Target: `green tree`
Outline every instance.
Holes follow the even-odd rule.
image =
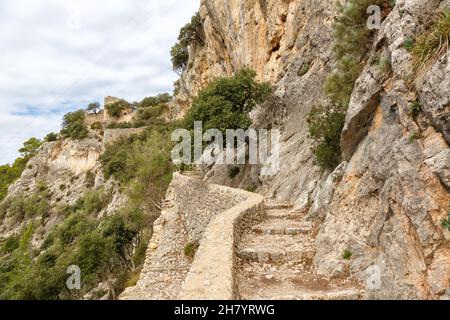
[[[228,78],[219,78],[212,82],[204,89],[200,91],[197,98],[193,101],[192,106],[188,112],[185,119],[185,127],[192,130],[195,121],[202,121],[204,130],[212,128],[218,129],[225,134],[225,129],[242,129],[246,130],[251,124],[249,113],[256,105],[264,102],[270,95],[272,91],[271,86],[267,83],[259,83],[255,80],[256,76],[256,72],[248,68],[244,68],[238,72],[232,77]]]
[[[105,108],[109,116],[113,117],[114,118],[119,118],[122,114],[123,111],[128,109],[132,107],[132,105],[126,101],[124,100],[119,100],[119,101],[106,105]]]
[[[38,139],[33,137],[23,143],[23,147],[20,148],[19,151],[21,154],[21,156],[28,159],[36,155],[36,154],[38,150],[41,146],[42,145],[42,141]]]
[[[100,108],[100,103],[98,102],[91,102],[93,103],[89,103],[86,109],[88,111],[92,111],[96,110]]]
[[[58,134],[57,134],[53,132],[52,132],[48,134],[47,134],[45,138],[44,139],[45,142],[52,142],[57,141],[58,137]]]
[[[78,111],[68,113],[68,114],[64,115],[63,120],[61,133],[63,137],[78,140],[82,140],[88,136],[88,131],[87,127],[85,123],[85,114],[84,110],[78,110]]]
[[[198,44],[202,46],[204,45],[204,34],[202,22],[201,18],[199,13],[196,13],[191,19],[191,21],[183,27],[180,31],[177,43],[172,47],[171,51],[172,63],[174,71],[178,73],[182,73],[186,67],[189,59],[189,46],[193,44]]]

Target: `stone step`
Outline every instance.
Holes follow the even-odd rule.
[[[252,234],[252,238],[247,235],[241,242],[238,248],[237,253],[240,258],[250,261],[265,262],[281,263],[289,261],[292,262],[301,261],[307,259],[312,259],[314,255],[313,244],[311,240],[306,236],[276,235],[256,235]]]
[[[300,214],[289,209],[266,209],[266,217],[270,219],[301,219],[303,216]]]
[[[354,289],[346,289],[344,290],[328,291],[323,291],[299,293],[293,293],[284,295],[280,295],[265,297],[259,297],[255,300],[358,300],[363,298],[364,294],[364,290]]]
[[[200,178],[202,177],[202,173],[199,171],[185,171],[181,173],[183,174],[181,175],[183,175],[187,177]]]
[[[292,220],[288,220],[272,219],[259,224],[253,227],[252,230],[256,233],[260,234],[273,235],[292,235],[305,234],[312,231],[314,225],[310,222],[303,222]]]
[[[338,278],[331,278],[315,273],[315,270],[306,262],[295,263],[289,262],[277,264],[252,262],[240,260],[238,263],[239,269],[237,276],[237,290],[240,298],[247,300],[257,300],[261,299],[266,300],[335,300],[360,299],[364,297],[363,285],[359,281],[351,276]]]
[[[293,204],[285,202],[275,202],[270,200],[266,200],[265,203],[265,208],[270,210],[271,209],[291,209],[293,208]]]

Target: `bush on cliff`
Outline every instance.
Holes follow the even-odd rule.
[[[123,111],[131,108],[132,106],[131,104],[124,100],[119,100],[119,101],[106,105],[105,108],[109,116],[115,118],[119,118],[122,114]]]
[[[251,120],[249,116],[249,112],[254,109],[256,105],[263,103],[270,95],[272,91],[271,86],[267,83],[259,83],[255,80],[256,76],[256,72],[248,68],[244,68],[238,72],[232,77],[226,78],[219,78],[212,82],[204,89],[199,92],[198,96],[193,102],[185,118],[185,127],[193,130],[195,121],[202,121],[204,130],[215,128],[225,134],[227,129],[248,129],[251,124]]]
[[[418,36],[413,43],[411,47],[411,51],[414,57],[414,68],[417,73],[429,67],[449,50],[450,42],[450,11],[444,11],[436,16],[430,27]]]
[[[0,201],[6,197],[9,186],[20,177],[22,173],[25,169],[28,161],[34,156],[35,156],[42,143],[39,139],[31,138],[22,144],[24,145],[18,150],[22,155],[14,161],[12,165],[7,164],[0,166]]]
[[[177,43],[172,47],[171,52],[173,70],[178,73],[182,73],[185,69],[187,65],[189,58],[189,46],[193,44],[199,44],[203,46],[204,44],[203,28],[201,18],[199,13],[196,13],[192,18],[190,22],[183,27],[180,31]]]
[[[76,140],[80,140],[85,139],[88,135],[88,129],[85,123],[85,110],[78,110],[78,111],[68,113],[68,114],[64,115],[63,120],[61,133],[64,138],[70,138]]]
[[[317,164],[323,169],[333,169],[341,162],[340,135],[344,125],[346,113],[355,82],[363,70],[371,44],[372,31],[367,28],[367,8],[372,5],[378,5],[387,10],[392,6],[384,0],[350,0],[344,5],[338,3],[339,15],[334,26],[334,39],[333,49],[337,62],[336,69],[327,78],[324,86],[324,90],[330,101],[330,106],[321,106],[313,108],[308,115],[310,136],[318,142],[313,151],[315,155]]]

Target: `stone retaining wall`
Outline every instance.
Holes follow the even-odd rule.
[[[249,196],[247,200],[216,216],[207,227],[194,261],[183,284],[181,292],[178,298],[182,300],[230,300],[235,299],[236,285],[235,279],[236,257],[235,246],[239,241],[242,234],[248,224],[255,220],[259,220],[264,211],[264,199],[260,196],[255,194]]]
[[[147,250],[146,260],[139,279],[136,286],[129,288],[121,295],[121,299],[232,299],[234,295],[234,277],[235,257],[234,246],[238,241],[246,222],[257,218],[262,214],[263,198],[256,194],[237,189],[207,183],[198,178],[185,176],[175,173],[168,191],[164,208],[160,217],[155,222],[153,235]],[[185,256],[184,249],[188,243],[201,243],[193,260]]]
[[[104,132],[103,141],[104,145],[106,145],[114,142],[123,138],[128,137],[134,134],[138,134],[142,133],[145,129],[145,127],[140,127],[142,128],[134,128],[114,129],[106,129]]]

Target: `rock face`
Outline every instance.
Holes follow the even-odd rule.
[[[44,184],[50,195],[49,202],[54,205],[61,206],[73,205],[88,192],[95,189],[104,188],[111,193],[111,200],[106,209],[99,213],[99,217],[112,212],[123,205],[126,200],[117,187],[111,180],[105,181],[99,157],[103,151],[103,145],[97,139],[92,138],[79,141],[75,141],[68,139],[44,143],[36,156],[29,161],[26,168],[19,179],[9,187],[8,194],[3,203],[13,200],[16,196],[25,195],[30,195],[40,184]],[[30,222],[26,218],[18,224],[13,217],[5,217],[0,223],[0,237],[5,238],[19,231]],[[42,220],[43,232],[36,233],[33,244],[37,247],[54,225],[58,224],[63,217],[49,211],[49,216]]]
[[[314,265],[325,275],[338,276],[343,264],[342,254],[344,250],[352,251],[349,269],[363,281],[373,281],[374,269],[378,278],[375,285],[368,286],[368,298],[412,298],[435,299],[444,295],[449,285],[450,265],[449,232],[441,226],[441,220],[447,217],[450,198],[449,172],[450,154],[449,145],[449,64],[450,52],[443,56],[419,77],[412,73],[412,55],[403,47],[404,39],[422,32],[425,20],[441,7],[448,5],[448,1],[426,0],[400,0],[383,22],[375,37],[368,61],[380,56],[387,57],[391,63],[391,71],[383,71],[368,63],[356,83],[347,114],[341,142],[345,161],[333,173],[323,172],[315,165],[311,148],[315,143],[308,138],[306,115],[313,106],[326,100],[322,88],[325,79],[334,66],[332,50],[332,25],[336,12],[330,1],[248,0],[234,1],[202,0],[200,11],[205,31],[205,46],[192,48],[188,67],[181,79],[181,93],[176,97],[181,115],[198,91],[214,77],[228,75],[246,64],[256,70],[259,79],[272,82],[275,87],[274,98],[253,113],[255,128],[280,128],[282,132],[280,170],[275,177],[260,177],[261,193],[270,198],[293,202],[298,210],[309,211],[323,220],[315,245]],[[409,105],[417,99],[424,110],[415,120],[410,116]],[[304,64],[310,65],[306,74],[298,72]]]

